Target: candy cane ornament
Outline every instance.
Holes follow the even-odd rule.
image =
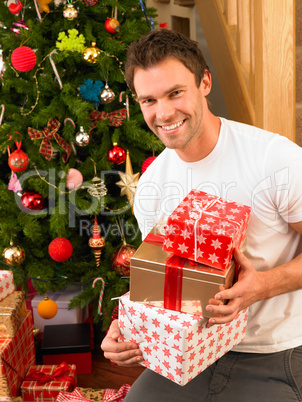
[[[61,90],[63,86],[63,85],[58,73],[57,69],[54,62],[52,58],[52,55],[58,51],[54,50],[49,54],[49,59],[51,63],[53,70],[57,79],[58,83],[60,87]]]
[[[1,108],[2,110],[0,116],[0,127],[2,124],[2,122],[5,110],[5,105],[3,104],[2,103]]]
[[[100,316],[102,314],[101,311],[102,304],[104,291],[105,286],[105,282],[104,282],[103,278],[99,277],[97,278],[93,281],[93,288],[94,288],[97,281],[101,281],[102,283],[102,288],[100,292],[99,300],[98,305],[98,312]]]

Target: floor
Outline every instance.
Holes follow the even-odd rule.
[[[77,383],[79,387],[99,389],[110,388],[119,389],[122,385],[127,384],[131,385],[136,379],[143,371],[144,367],[139,366],[134,368],[133,367],[129,368],[121,367],[112,364],[109,360],[105,359],[101,350],[99,351],[93,351],[92,356],[92,374],[82,374],[77,376]]]
[[[77,386],[83,388],[103,389],[108,388],[119,389],[122,385],[127,384],[132,385],[138,376],[143,372],[145,368],[139,365],[135,367],[128,368],[124,367],[120,367],[111,363],[109,360],[104,357],[103,352],[100,347],[100,345],[105,334],[94,327],[94,346],[91,353],[92,359],[92,374],[77,374]],[[43,361],[41,349],[41,338],[37,338],[40,340],[35,344],[36,352],[36,360],[37,364],[43,364]]]

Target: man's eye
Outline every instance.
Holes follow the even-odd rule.
[[[177,96],[177,95],[181,94],[182,91],[180,90],[175,90],[177,91],[173,91],[171,95],[173,96]]]
[[[153,99],[146,99],[141,102],[144,104],[149,104],[153,102]]]

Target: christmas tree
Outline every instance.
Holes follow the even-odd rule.
[[[144,162],[160,153],[162,145],[146,127],[138,105],[125,83],[123,70],[128,45],[153,28],[156,9],[148,8],[142,0],[67,0],[8,0],[0,3],[0,43],[2,47],[0,63],[1,84],[0,101],[0,147],[2,154],[0,162],[0,249],[2,260],[9,266],[1,265],[2,269],[13,269],[15,283],[26,292],[30,281],[39,294],[65,289],[74,284],[82,284],[82,292],[72,300],[70,307],[92,305],[95,321],[99,304],[102,298],[103,328],[108,326],[118,300],[112,300],[129,290],[129,269],[121,264],[124,257],[127,263],[141,239],[132,208],[136,184]]]

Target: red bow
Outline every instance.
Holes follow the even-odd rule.
[[[76,385],[74,377],[73,377],[69,375],[66,375],[70,373],[71,369],[69,365],[65,362],[62,362],[61,364],[57,366],[53,372],[53,374],[48,374],[44,373],[41,371],[34,371],[30,373],[25,377],[24,381],[35,381],[39,384],[45,384],[52,381],[56,380],[63,381],[70,381],[74,388]]]
[[[46,160],[50,160],[52,156],[53,149],[50,141],[54,138],[58,144],[66,153],[62,158],[65,163],[66,163],[71,153],[71,147],[57,132],[60,126],[60,122],[56,119],[50,119],[47,125],[43,130],[39,131],[30,127],[28,129],[28,133],[31,139],[31,140],[42,139],[42,142],[39,151],[39,153],[43,155]]]
[[[97,110],[92,111],[89,116],[92,121],[92,128],[95,128],[97,125],[97,121],[106,119],[109,121],[109,125],[112,126],[117,127],[122,125],[123,124],[123,120],[127,117],[127,113],[126,109],[121,109],[116,111],[110,112],[108,113],[103,111],[101,112]]]

